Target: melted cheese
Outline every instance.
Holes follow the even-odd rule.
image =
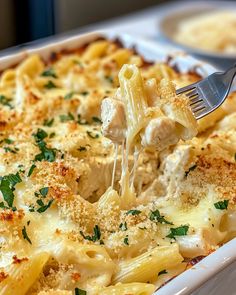
[[[147,80],[152,79],[151,85],[157,92],[154,98],[165,92],[179,105],[181,101],[173,96],[170,79],[180,86],[196,81],[197,77],[191,74],[179,74],[167,65],[158,63],[144,67],[145,62],[131,50],[122,49],[117,43],[104,41],[94,42],[87,47],[64,55],[60,53],[53,56],[53,61],[46,63],[38,56],[29,57],[14,69],[7,69],[0,78],[0,177],[18,174],[22,181],[14,185],[14,189],[8,185],[8,195],[4,196],[1,177],[0,208],[0,291],[14,281],[17,291],[24,293],[14,276],[19,269],[28,270],[20,273],[20,283],[27,287],[27,295],[57,293],[67,294],[74,293],[75,288],[86,290],[88,295],[107,293],[111,290],[119,294],[141,294],[144,289],[147,295],[155,289],[152,283],[160,285],[161,277],[152,275],[166,266],[170,277],[183,270],[185,265],[179,263],[169,268],[171,260],[166,257],[161,267],[155,259],[155,269],[151,269],[151,283],[131,283],[114,285],[112,278],[121,271],[119,267],[147,256],[151,253],[159,253],[159,249],[174,249],[178,254],[178,261],[197,255],[206,255],[217,248],[218,244],[236,235],[233,223],[235,211],[235,131],[233,114],[219,122],[215,129],[185,143],[181,141],[161,152],[151,148],[141,148],[143,134],[149,121],[157,116],[168,116],[163,107],[158,104],[159,111],[150,109],[150,96],[145,94]],[[126,87],[122,95],[127,101],[128,125],[127,140],[121,148],[114,148],[113,143],[102,135],[99,120],[101,102],[105,96],[113,97],[119,85],[118,73],[124,62],[137,64],[144,79],[144,86],[135,87],[136,94],[129,99],[125,93],[131,91]],[[173,239],[168,238],[171,228],[179,227],[184,224],[189,226],[187,235]],[[214,203],[228,199],[228,210],[215,209]],[[157,211],[170,223],[162,223],[152,216]],[[11,209],[9,189],[14,195]],[[177,125],[185,135],[186,127]],[[231,106],[235,97],[233,93],[229,101]],[[140,83],[140,77],[135,70],[134,75]],[[174,110],[165,99],[168,106],[167,111]],[[137,270],[131,266],[132,274]],[[94,49],[98,45],[97,55]],[[131,77],[128,71],[126,78]],[[201,249],[197,247],[198,241]]]

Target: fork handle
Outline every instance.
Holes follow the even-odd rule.
[[[223,73],[224,78],[223,79],[223,83],[226,85],[230,85],[231,88],[231,85],[236,74],[236,62],[234,65]]]

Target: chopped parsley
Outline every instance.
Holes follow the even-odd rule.
[[[19,149],[15,147],[13,148],[8,147],[4,147],[2,148],[6,151],[4,152],[10,152],[14,154],[16,154],[19,150]]]
[[[173,223],[168,221],[164,218],[165,217],[161,215],[158,209],[154,211],[151,211],[150,217],[149,217],[151,221],[158,222],[164,224],[164,223],[167,224],[173,225]]]
[[[35,161],[40,161],[44,160],[50,162],[54,162],[56,157],[56,149],[51,149],[47,147],[45,142],[43,141],[41,141],[37,143],[38,146],[41,151],[41,153],[37,154],[35,157]]]
[[[14,143],[14,141],[8,138],[6,138],[0,141],[0,143],[6,142],[4,143],[10,144]]]
[[[50,121],[49,119],[47,120],[48,119],[44,120],[43,125],[49,127],[51,127],[52,126],[54,122],[54,118],[53,117]]]
[[[80,114],[78,114],[78,116],[77,123],[81,125],[86,125],[89,123],[84,119],[82,119]]]
[[[124,244],[129,245],[128,235],[126,235],[124,239]]]
[[[49,135],[42,129],[38,129],[36,134],[33,134],[33,135],[38,146],[41,152],[41,153],[36,155],[34,160],[36,161],[40,161],[45,160],[49,162],[54,162],[56,157],[56,149],[52,149],[47,147],[46,142],[43,140]]]
[[[44,203],[43,199],[47,196],[49,189],[48,187],[44,187],[40,189],[39,188],[39,192],[35,192],[35,196],[38,198],[36,202],[39,207],[36,210],[36,208],[31,206],[29,210],[30,212],[34,212],[37,211],[38,213],[42,213],[48,209],[51,205],[53,203],[53,199],[49,200],[48,203]]]
[[[158,273],[158,277],[159,276],[163,274],[167,274],[168,273],[165,269],[161,271]]]
[[[72,121],[76,119],[74,117],[70,112],[66,115],[60,115],[60,121],[63,122]]]
[[[10,174],[0,178],[1,182],[0,183],[0,190],[3,196],[4,201],[8,204],[9,208],[13,206],[14,199],[14,195],[15,185],[18,183],[22,182],[22,180],[19,174],[19,172],[15,173],[17,174]]]
[[[64,99],[66,99],[67,100],[72,98],[74,94],[73,90],[72,92],[67,93],[64,97]]]
[[[46,138],[48,135],[44,130],[39,128],[37,131],[37,133],[33,133],[33,135],[35,139],[36,142],[39,142]]]
[[[78,288],[75,288],[75,293],[74,291],[75,295],[85,295],[88,293],[86,291]]]
[[[126,215],[137,215],[141,213],[141,211],[139,210],[130,210],[126,212]]]
[[[170,235],[169,233],[166,237],[173,239],[175,239],[175,236],[182,236],[187,235],[187,234],[189,227],[188,225],[184,225],[176,228],[170,228]]]
[[[127,229],[127,224],[125,221],[123,224],[122,222],[119,226],[119,227],[122,231],[126,231]]]
[[[89,94],[89,92],[87,91],[83,91],[79,93],[84,96],[85,96]]]
[[[33,172],[36,167],[36,165],[34,164],[32,164],[28,172],[27,176],[30,177],[31,176]]]
[[[49,188],[48,187],[44,187],[40,189],[39,190],[40,194],[44,197],[46,197],[48,193]]]
[[[93,139],[95,139],[99,138],[99,134],[93,134],[92,132],[88,131],[86,131],[89,137]]]
[[[229,200],[225,200],[221,201],[214,203],[215,208],[221,210],[227,210],[228,206]]]
[[[54,69],[52,68],[50,68],[46,70],[40,75],[46,77],[50,77],[57,78],[57,76]]]
[[[55,137],[56,133],[54,132],[53,132],[49,134],[49,138],[51,138]]]
[[[102,124],[102,122],[100,118],[94,116],[93,115],[92,120],[96,123]]]
[[[27,240],[31,245],[32,243],[27,233],[25,225],[22,230],[22,234],[24,239]]]
[[[14,107],[9,103],[13,100],[10,98],[5,97],[7,96],[2,95],[0,95],[0,104],[5,105],[3,106],[7,106],[12,109]]]
[[[42,213],[45,212],[49,207],[50,209],[50,207],[54,200],[53,199],[49,200],[47,204],[43,204],[45,203],[41,200],[43,199],[40,199],[36,201],[39,206],[40,207],[36,210],[38,213]]]
[[[195,163],[194,165],[190,167],[186,172],[185,170],[185,177],[187,177],[190,172],[194,170],[197,166]]]
[[[95,242],[96,241],[100,240],[101,236],[101,234],[100,229],[98,225],[95,225],[94,230],[93,228],[94,234],[91,236],[85,236],[81,230],[80,233],[84,239]]]
[[[52,81],[48,81],[44,86],[45,88],[50,89],[57,88],[57,87]]]

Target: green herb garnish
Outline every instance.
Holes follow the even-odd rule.
[[[3,106],[7,106],[11,109],[14,107],[9,103],[13,100],[10,98],[5,97],[7,96],[2,95],[0,95],[0,104],[5,105]]]
[[[93,139],[95,139],[99,138],[99,134],[93,134],[92,132],[88,131],[86,131],[89,137]]]
[[[93,115],[92,120],[96,123],[102,124],[102,122],[100,118],[94,116]]]
[[[15,174],[10,174],[0,178],[1,182],[0,183],[0,190],[6,203],[7,203],[9,207],[12,207],[13,205],[14,199],[14,195],[15,185],[18,183],[22,182],[22,180],[18,172]]]
[[[44,188],[39,189],[40,194],[44,197],[46,197],[48,193],[49,188],[48,187],[44,187]]]
[[[34,163],[30,168],[28,173],[27,176],[30,177],[31,176],[33,172],[36,167],[36,166]]]
[[[124,244],[129,245],[128,235],[126,235],[126,237],[124,239]]]
[[[46,138],[48,135],[44,130],[39,128],[36,133],[33,133],[33,135],[35,139],[36,142],[39,142]]]
[[[45,88],[50,89],[57,88],[57,87],[52,81],[48,81],[44,86]]]
[[[141,213],[141,211],[139,210],[130,210],[126,212],[126,215],[137,215]]]
[[[45,212],[49,207],[50,209],[50,207],[54,200],[53,199],[49,200],[47,204],[43,204],[45,203],[41,200],[43,199],[40,199],[36,201],[37,203],[40,207],[36,210],[38,213],[42,213]]]
[[[51,149],[47,147],[45,142],[44,141],[40,141],[39,143],[38,141],[38,146],[41,151],[41,153],[36,155],[34,159],[36,161],[40,161],[44,160],[50,162],[54,162],[56,157],[56,149]]]
[[[225,200],[221,201],[214,203],[215,208],[221,210],[227,210],[228,206],[229,200]]]
[[[86,291],[78,288],[75,288],[75,295],[85,295],[88,293]]]
[[[189,227],[188,225],[184,225],[176,228],[170,228],[170,232],[171,230],[170,235],[169,233],[166,237],[173,239],[175,239],[175,236],[182,236],[187,235],[187,234]]]
[[[98,225],[95,225],[94,230],[93,228],[94,233],[93,236],[85,236],[81,230],[80,233],[83,237],[84,239],[95,242],[96,241],[100,239],[101,235],[100,229]]]
[[[27,233],[25,225],[22,230],[22,234],[24,239],[27,240],[31,245],[32,243]]]
[[[52,68],[50,68],[46,70],[40,75],[46,77],[50,77],[57,78],[57,76],[54,69]]]
[[[68,93],[64,96],[64,99],[68,100],[66,99],[71,99],[73,97],[74,93],[73,91]]]
[[[49,134],[49,138],[51,138],[55,137],[56,133],[54,132],[53,132]]]
[[[8,144],[10,144],[14,143],[14,141],[8,138],[5,138],[5,139],[0,142],[0,143],[4,142]]]
[[[122,222],[119,226],[119,227],[122,231],[126,231],[127,229],[127,224],[125,221],[123,224]]]
[[[61,122],[65,122],[75,120],[74,116],[69,112],[67,115],[60,115],[60,120]]]
[[[47,120],[48,119],[44,120],[43,125],[49,127],[51,127],[52,126],[54,122],[54,118],[53,117],[50,121],[49,119]]]
[[[165,217],[161,215],[158,209],[154,211],[151,211],[150,217],[149,217],[151,221],[158,222],[164,224],[164,223],[167,224],[173,225],[173,223],[168,221],[164,218]]]
[[[79,93],[84,96],[85,96],[89,94],[89,92],[88,91],[84,91]]]
[[[45,160],[49,162],[51,162],[55,161],[56,155],[56,149],[52,149],[47,147],[46,143],[44,140],[48,135],[43,129],[39,129],[38,128],[37,133],[33,134],[33,135],[38,146],[41,152],[41,153],[36,155],[34,160],[36,161],[40,161]]]
[[[19,149],[15,147],[13,148],[8,147],[4,147],[2,148],[6,151],[4,152],[10,152],[14,154],[16,154],[19,150]]]

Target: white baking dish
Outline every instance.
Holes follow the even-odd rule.
[[[215,295],[220,294],[229,295],[236,294],[236,238],[223,246],[218,250],[207,257],[190,269],[183,273],[156,292],[157,295],[184,295],[188,294],[203,295]],[[42,57],[47,58],[53,50],[55,52],[65,49],[70,49],[78,47],[101,36],[103,36],[109,39],[118,37],[126,47],[131,47],[135,46],[136,50],[148,60],[156,60],[163,61],[172,56],[172,62],[177,64],[181,71],[197,70],[197,72],[203,76],[207,75],[215,71],[213,67],[205,63],[199,61],[181,52],[174,51],[166,46],[164,47],[154,42],[145,40],[132,36],[124,34],[120,34],[109,31],[98,32],[92,33],[60,39],[53,39],[48,43],[43,43],[34,47],[25,49],[0,58],[0,71],[19,62],[29,54],[34,53],[39,53]],[[228,293],[226,284],[230,287]]]

